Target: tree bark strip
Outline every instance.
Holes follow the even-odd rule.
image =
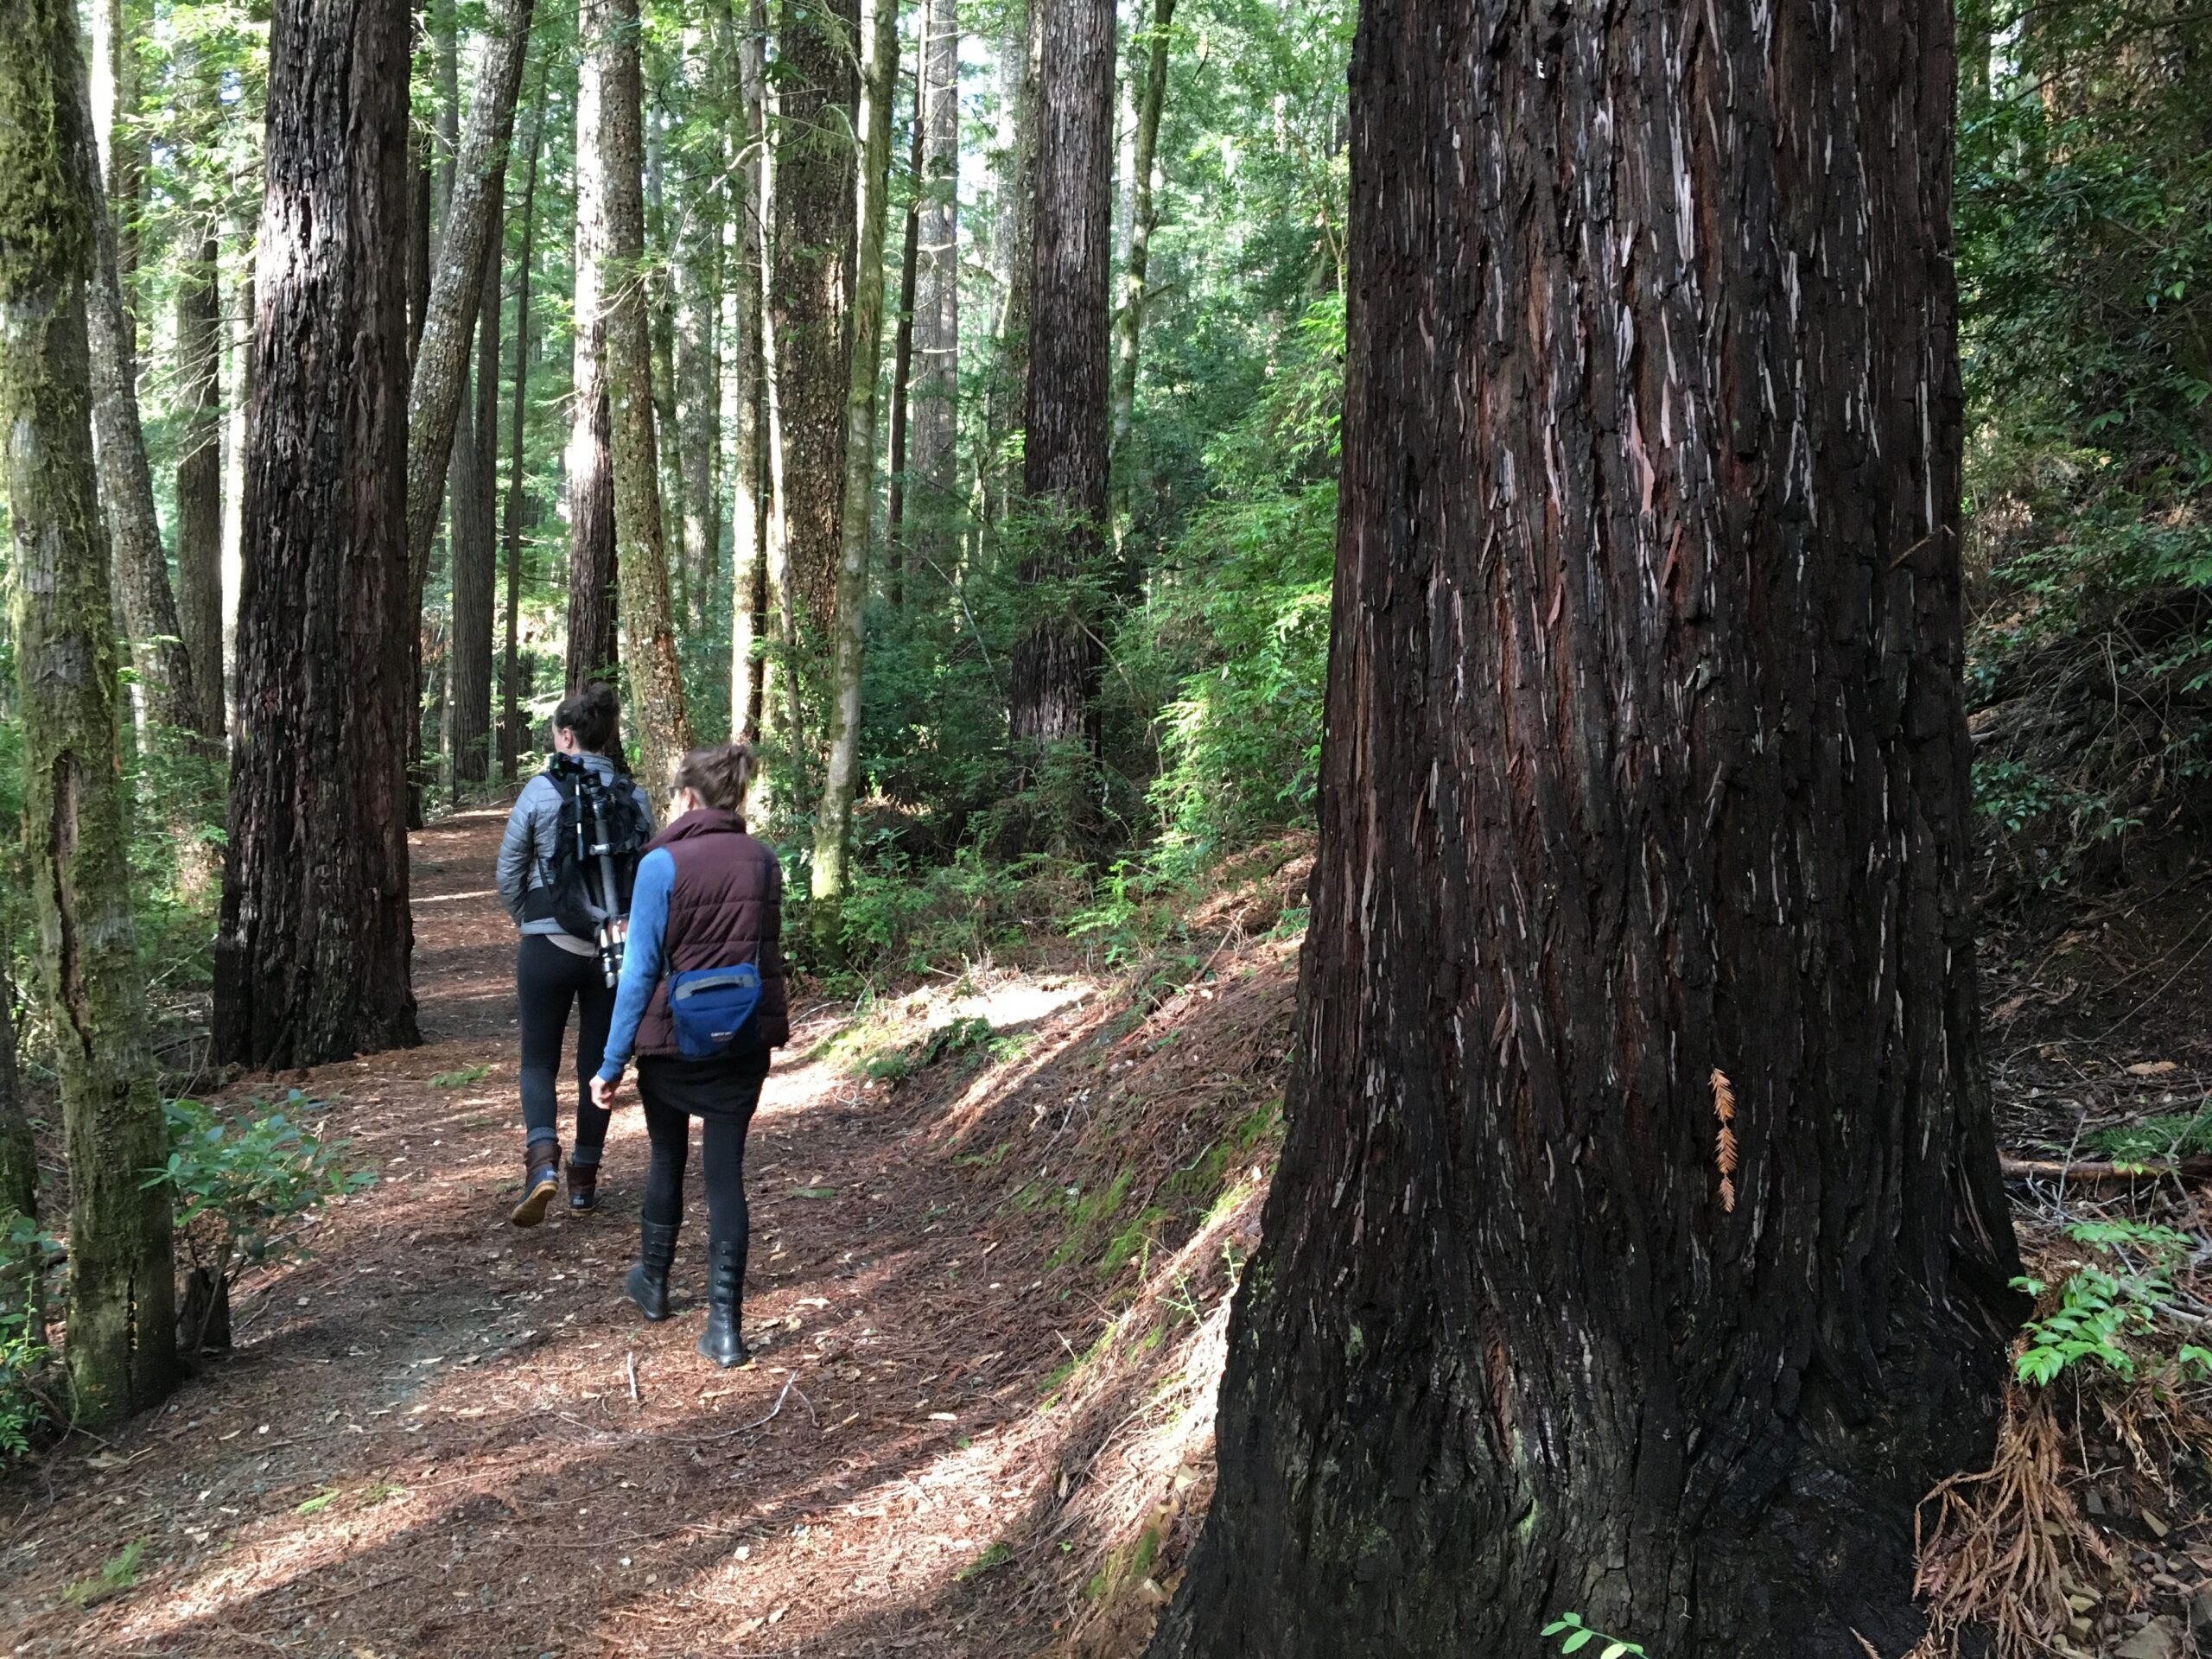
[[[13,541],[11,613],[20,699],[25,852],[41,982],[51,1024],[70,1171],[70,1293],[67,1358],[78,1421],[103,1424],[160,1400],[175,1382],[169,1194],[147,1185],[144,1171],[166,1160],[166,1132],[155,1065],[144,1028],[144,992],[129,877],[130,804],[118,763],[111,606],[94,475],[86,289],[105,209],[99,182],[73,10],[60,0],[0,0],[0,445]]]
[[[912,327],[916,360],[912,378],[910,455],[904,474],[906,534],[921,554],[948,568],[947,532],[957,506],[957,366],[959,336],[958,163],[960,28],[957,0],[926,0],[919,91],[924,144],[920,176]]]
[[[721,444],[715,321],[720,310],[726,194],[720,187],[701,185],[689,191],[675,270],[677,304],[674,323],[676,436],[680,469],[682,529],[679,558],[683,572],[679,621],[696,627],[707,611],[707,596],[717,582],[721,533],[719,459]]]
[[[772,154],[765,117],[764,52],[766,32],[765,0],[749,0],[746,22],[734,54],[724,48],[723,61],[734,64],[737,75],[736,176],[749,187],[739,198],[734,287],[733,448],[731,741],[757,742],[761,735],[767,589],[767,546],[765,343],[766,220],[772,199]]]
[[[491,726],[492,640],[499,556],[497,484],[501,256],[503,252],[504,184],[494,188],[487,211],[496,232],[485,244],[476,369],[473,378],[474,405],[460,423],[471,434],[465,467],[454,478],[451,512],[452,635],[448,658],[448,734],[452,777],[456,785],[480,785],[490,777],[493,735]]]
[[[585,73],[598,82],[600,166],[606,231],[603,298],[614,515],[620,582],[622,655],[648,789],[664,790],[673,763],[693,742],[671,624],[652,387],[653,356],[646,289],[641,70],[636,0],[607,0],[601,29],[588,42]]]
[[[1001,103],[1011,106],[1006,143],[1001,149],[993,258],[1000,277],[1001,298],[993,329],[995,347],[986,396],[984,446],[977,461],[983,517],[993,525],[1003,521],[1018,484],[1010,454],[1012,438],[1019,429],[1029,378],[1037,193],[1041,60],[1048,0],[1024,0],[1000,46]]]
[[[784,522],[793,589],[810,623],[826,626],[832,616],[841,548],[855,237],[855,157],[859,0],[810,0],[785,6],[779,40],[773,263],[769,302],[775,313]]]
[[[1127,263],[1122,287],[1122,302],[1115,318],[1111,448],[1115,461],[1109,523],[1118,538],[1128,513],[1128,481],[1124,457],[1133,423],[1147,293],[1150,239],[1156,220],[1153,181],[1169,59],[1169,48],[1175,0],[1154,0],[1153,16],[1147,34],[1147,59],[1143,83],[1138,94]]]
[[[885,593],[894,609],[903,604],[905,567],[903,534],[906,498],[910,400],[920,222],[923,212],[924,131],[921,67],[918,65],[915,108],[908,168],[909,188],[913,194],[905,218],[893,360],[887,462],[888,474],[885,543]]]
[[[211,225],[193,258],[180,270],[175,300],[181,421],[175,479],[176,512],[175,607],[184,656],[192,677],[196,711],[192,728],[213,740],[225,731],[222,554],[223,522],[221,344],[222,316],[217,284],[220,250]]]
[[[1982,1064],[1974,951],[1959,554],[1961,423],[1950,245],[1951,10],[1887,0],[1696,10],[1635,0],[1588,29],[1498,0],[1365,0],[1351,63],[1351,332],[1319,835],[1281,1166],[1231,1321],[1212,1510],[1153,1655],[1428,1656],[1532,1652],[1543,1624],[1568,1609],[1667,1659],[1776,1653],[1847,1659],[1914,1646],[1914,1506],[1938,1478],[1987,1458],[1997,1420],[2017,1266]]]
[[[506,0],[488,26],[468,119],[452,170],[451,194],[408,392],[406,494],[411,578],[419,592],[425,581],[457,428],[467,397],[470,359],[477,338],[487,246],[495,242],[514,111],[524,67],[534,0]]]
[[[1108,476],[1110,210],[1115,18],[1112,0],[1039,0],[1045,12],[1033,269],[1033,313],[1024,427],[1024,549],[1020,575],[1033,609],[1012,664],[1010,725],[1020,765],[1033,778],[1055,751],[1094,757],[1097,748],[1096,693],[1103,659],[1093,597],[1103,572]]]
[[[405,826],[406,769],[414,731],[416,601],[405,522],[406,264],[397,258],[408,213],[407,16],[402,0],[278,0],[272,15],[253,400],[247,441],[238,698],[223,912],[216,950],[213,1046],[216,1058],[259,1067],[304,1066],[416,1041]]]
[[[853,804],[858,779],[868,548],[872,530],[884,286],[882,251],[887,218],[891,110],[898,74],[897,0],[864,0],[866,22],[860,109],[861,140],[856,209],[860,255],[855,277],[840,560],[833,625],[832,699],[823,791],[816,814],[810,891],[817,906],[815,937],[834,961],[842,952],[842,900],[846,885]]]
[[[505,605],[499,749],[501,778],[511,784],[515,779],[524,736],[520,682],[519,613],[524,561],[523,543],[528,513],[525,440],[528,373],[531,356],[531,307],[538,174],[543,140],[545,97],[551,61],[550,54],[542,59],[531,115],[516,285],[515,362],[512,395],[511,462],[503,528],[505,551]]]
[[[571,430],[566,454],[570,537],[568,594],[566,686],[572,691],[591,678],[614,675],[618,659],[616,540],[601,268],[606,245],[606,181],[601,162],[601,86],[587,60],[580,72],[575,112]],[[578,0],[579,43],[587,54],[608,25],[608,0]]]
[[[73,160],[93,208],[91,229],[92,261],[86,296],[95,439],[102,512],[110,543],[112,578],[145,702],[146,715],[156,725],[182,732],[197,732],[200,713],[162,543],[137,398],[133,327],[120,278],[118,246],[101,181],[100,159],[88,128],[84,128]]]

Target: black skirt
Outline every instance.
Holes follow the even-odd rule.
[[[658,1109],[680,1111],[692,1116],[740,1122],[749,1120],[755,1109],[769,1065],[769,1051],[700,1061],[665,1056],[639,1056],[637,1061],[637,1084],[641,1099]]]

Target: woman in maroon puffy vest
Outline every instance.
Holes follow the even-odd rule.
[[[626,1278],[627,1293],[649,1320],[669,1317],[668,1280],[682,1219],[681,1191],[693,1116],[701,1120],[702,1172],[709,1205],[709,1318],[697,1350],[723,1368],[747,1361],[740,1314],[750,1224],[742,1183],[744,1141],[774,1048],[789,1040],[784,965],[779,945],[781,875],[773,851],[748,835],[739,813],[753,764],[749,747],[734,745],[688,752],[672,773],[671,821],[648,844],[637,869],[622,974],[602,1064],[591,1085],[595,1103],[611,1106],[632,1052],[652,1150],[641,1216],[639,1259]]]

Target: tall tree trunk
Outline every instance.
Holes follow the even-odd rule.
[[[0,0],[0,122],[9,160],[0,169],[0,444],[13,540],[11,613],[22,721],[24,842],[39,969],[52,1030],[70,1170],[70,1292],[67,1357],[79,1420],[103,1423],[161,1399],[175,1381],[169,1194],[146,1184],[145,1171],[166,1160],[166,1133],[156,1074],[144,1028],[144,976],[139,962],[130,879],[130,804],[118,764],[111,603],[100,532],[90,421],[92,394],[85,301],[97,226],[104,221],[90,114],[73,9],[57,0]]]
[[[467,398],[470,356],[475,346],[489,246],[496,244],[516,99],[522,77],[534,0],[506,0],[487,28],[467,124],[452,172],[451,198],[408,394],[406,500],[411,575],[418,595],[426,575],[455,435]]]
[[[1428,1656],[1531,1651],[1543,1622],[1568,1609],[1667,1659],[1771,1653],[1847,1659],[1913,1646],[1913,1506],[1936,1479],[1987,1454],[1997,1413],[2014,1255],[1981,1064],[1974,963],[1958,549],[1961,429],[1949,223],[1952,48],[1949,8],[1847,0],[1832,10],[1634,11],[1580,32],[1498,0],[1367,0],[1352,60],[1351,356],[1320,827],[1284,1154],[1231,1325],[1213,1508],[1154,1655]]]
[[[102,184],[100,159],[87,129],[73,158],[90,207],[92,264],[86,293],[94,434],[102,512],[109,539],[115,592],[145,699],[145,713],[156,724],[184,732],[198,731],[200,712],[162,543],[137,393],[134,333],[119,276],[118,248]]]
[[[426,321],[431,289],[435,234],[433,146],[420,135],[410,131],[409,159],[410,200],[405,238],[408,260],[408,361],[410,377]]]
[[[514,782],[524,735],[520,685],[519,613],[524,560],[523,541],[528,516],[525,437],[528,372],[533,349],[531,331],[531,278],[534,257],[537,178],[543,138],[545,96],[551,60],[550,53],[543,60],[532,106],[516,284],[515,366],[512,383],[511,461],[503,529],[505,550],[505,604],[499,749],[501,779]]]
[[[235,728],[237,625],[243,584],[244,493],[247,416],[253,395],[252,340],[257,326],[256,225],[239,200],[239,181],[233,176],[233,206],[226,216],[226,238],[236,251],[235,307],[226,319],[224,333],[230,361],[227,372],[228,407],[224,423],[225,471],[221,558],[223,607],[222,684],[227,724]]]
[[[600,172],[606,228],[604,316],[623,657],[648,788],[664,789],[672,764],[693,743],[671,626],[652,392],[652,346],[645,285],[641,67],[636,0],[607,0],[599,29],[587,40],[584,73],[598,81]]]
[[[903,605],[905,566],[903,537],[906,497],[910,398],[920,220],[923,213],[924,111],[922,64],[918,64],[914,118],[912,124],[908,175],[911,199],[905,218],[893,361],[887,463],[888,475],[885,542],[885,594],[893,608]]]
[[[452,636],[448,660],[448,743],[454,784],[483,784],[491,773],[492,632],[499,559],[497,497],[501,236],[494,235],[485,243],[485,273],[480,288],[478,363],[474,379],[474,409],[461,421],[472,435],[467,468],[454,477],[450,542],[452,563]],[[503,222],[504,188],[495,188],[489,210],[495,227]]]
[[[193,729],[214,739],[225,730],[222,555],[221,341],[222,318],[217,286],[220,249],[211,225],[193,258],[180,270],[175,299],[181,422],[175,479],[177,576],[175,595],[178,626],[196,697]]]
[[[1014,657],[1009,725],[1020,766],[1033,778],[1053,751],[1075,750],[1093,757],[1098,747],[1095,700],[1103,661],[1094,597],[1102,571],[1108,475],[1110,204],[1115,19],[1113,0],[1039,0],[1045,10],[1033,273],[1033,313],[1024,427],[1025,527],[1021,575],[1031,612]]]
[[[580,72],[575,115],[572,423],[565,464],[568,479],[570,537],[568,598],[566,684],[571,690],[594,677],[613,675],[618,664],[616,536],[607,391],[602,270],[606,245],[606,181],[601,162],[601,84],[588,62]],[[607,29],[609,0],[579,0],[577,35],[588,49]]]
[[[723,51],[723,62],[734,63],[737,75],[736,175],[747,188],[738,200],[734,289],[733,451],[731,741],[756,742],[761,738],[768,525],[763,487],[766,471],[763,298],[766,254],[766,219],[772,197],[772,172],[764,100],[765,0],[751,0],[735,54]]]
[[[855,276],[841,547],[833,626],[832,698],[823,785],[817,812],[811,871],[815,938],[834,961],[842,954],[842,901],[846,886],[852,811],[858,777],[868,548],[873,517],[884,280],[883,251],[889,171],[891,109],[897,81],[898,0],[866,0],[859,130],[861,137],[856,209],[859,255]]]
[[[405,524],[406,267],[389,252],[403,245],[407,208],[407,14],[402,0],[279,0],[272,11],[254,400],[249,420],[238,699],[223,911],[215,957],[214,1057],[259,1068],[311,1065],[417,1040],[410,964],[404,778],[413,733],[415,605]]]
[[[831,619],[841,550],[855,227],[856,55],[859,0],[785,0],[779,45],[774,269],[769,302],[774,312],[784,498],[781,507],[794,592],[810,620],[825,626]]]
[[[675,268],[677,304],[674,324],[676,431],[682,486],[678,498],[682,516],[679,559],[683,570],[680,620],[686,626],[696,626],[703,617],[717,572],[721,529],[717,467],[721,442],[715,320],[721,306],[725,193],[719,187],[696,187],[689,193]]]
[[[913,306],[916,362],[912,376],[910,451],[906,474],[907,540],[923,554],[950,568],[944,532],[956,503],[959,270],[957,179],[959,155],[959,0],[926,0],[920,93],[925,131]]]
[[[137,351],[136,287],[149,142],[140,121],[143,77],[138,54],[141,32],[149,19],[125,0],[91,0],[92,59],[88,67],[98,173],[113,237],[113,260],[123,304],[130,359],[135,365]]]
[[[640,267],[648,324],[651,378],[658,467],[657,475],[671,620],[687,616],[690,601],[689,566],[692,550],[683,538],[689,517],[682,466],[682,431],[677,399],[676,296],[671,274],[658,258]],[[644,245],[658,250],[671,250],[665,191],[666,116],[656,108],[643,116]]]
[[[993,329],[995,347],[988,385],[983,453],[978,458],[979,486],[985,514],[994,524],[1003,518],[1014,489],[1010,455],[1012,436],[1019,429],[1029,375],[1038,175],[1041,57],[1049,0],[1025,0],[1001,46],[1001,100],[1012,105],[1001,162],[993,257],[1000,276],[1000,302]]]
[[[1133,425],[1146,298],[1150,239],[1156,220],[1153,180],[1169,58],[1169,42],[1176,0],[1154,0],[1145,74],[1138,95],[1133,156],[1128,251],[1120,308],[1115,317],[1111,445],[1115,461],[1109,522],[1118,538],[1128,512],[1128,483],[1125,449]]]

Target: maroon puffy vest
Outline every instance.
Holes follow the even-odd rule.
[[[753,1018],[762,1047],[779,1046],[789,1040],[788,1005],[780,938],[781,871],[772,850],[747,834],[739,816],[720,809],[700,809],[677,817],[648,842],[645,852],[664,848],[676,867],[664,938],[664,972],[640,1021],[635,1047],[639,1055],[675,1057],[680,1052],[667,1002],[670,976],[680,972],[754,963],[760,971],[761,994]]]

